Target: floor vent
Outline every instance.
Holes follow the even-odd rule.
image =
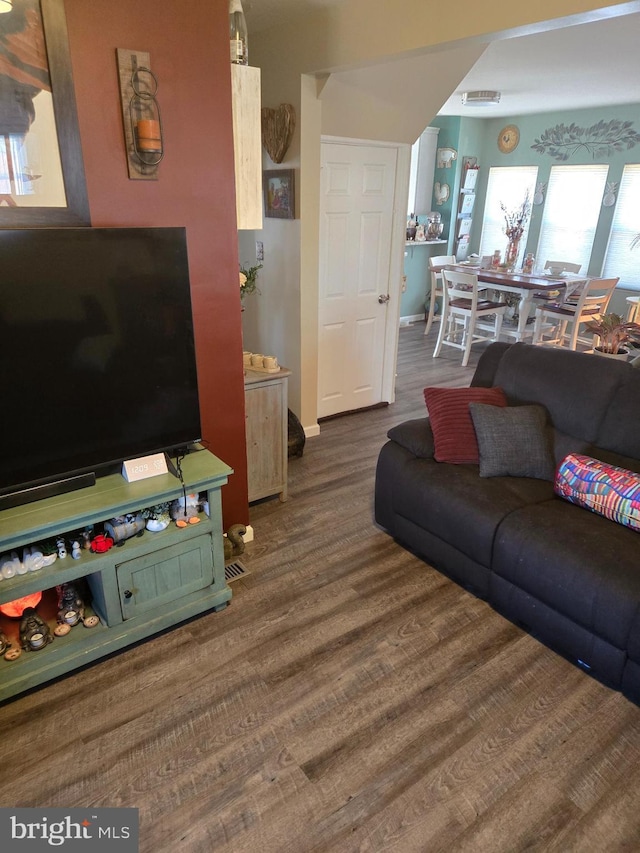
[[[237,560],[225,565],[225,579],[228,584],[250,574],[250,572],[243,563]]]

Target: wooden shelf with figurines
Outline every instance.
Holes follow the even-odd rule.
[[[48,517],[61,516],[57,535],[21,542],[18,532],[0,538],[0,701],[117,650],[208,609],[219,610],[227,605],[232,593],[225,581],[219,486],[227,480],[206,458],[216,459],[206,451],[200,459],[182,462],[187,470],[187,481],[198,482],[198,489],[184,494],[180,482],[170,475],[128,485],[119,474],[106,477],[104,509],[127,511],[100,519],[95,515],[100,499],[94,501],[94,514],[88,513],[82,526],[63,525],[64,508],[76,498],[61,496],[47,499]],[[132,494],[151,498],[137,507],[131,505]],[[197,473],[200,467],[204,475],[188,478],[188,468]],[[6,511],[0,513],[1,531]]]

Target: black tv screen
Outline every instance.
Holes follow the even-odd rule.
[[[3,412],[0,445],[0,495],[86,472],[101,472],[127,459],[178,449],[200,439],[201,431],[186,239],[184,228],[62,228],[0,231],[0,400]]]

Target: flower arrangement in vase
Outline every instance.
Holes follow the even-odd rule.
[[[257,275],[259,270],[262,269],[262,264],[250,267],[240,267],[239,274],[239,281],[241,301],[243,302],[245,297],[246,296],[255,292],[260,293],[260,291],[257,285]]]
[[[505,222],[504,232],[508,239],[507,248],[505,254],[504,264],[509,270],[513,270],[516,266],[520,250],[520,242],[525,230],[531,211],[531,204],[528,189],[521,205],[513,211],[508,211],[505,205],[501,201],[501,208],[504,214]]]

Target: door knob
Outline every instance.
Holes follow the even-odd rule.
[[[378,297],[378,301],[380,304],[384,304],[388,302],[390,299],[390,295],[388,294],[380,294]]]
[[[125,590],[124,592],[124,596],[127,600],[131,598],[133,594],[132,591],[128,590]]]

